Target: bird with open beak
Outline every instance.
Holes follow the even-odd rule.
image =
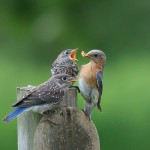
[[[51,71],[52,75],[54,75],[64,73],[69,75],[73,77],[77,77],[79,71],[78,68],[76,61],[77,61],[76,57],[77,51],[77,49],[67,49],[60,53],[52,65]]]
[[[90,118],[91,118],[92,109],[95,107],[96,107],[101,111],[102,111],[100,103],[101,101],[102,92],[103,86],[102,79],[103,75],[103,71],[106,60],[106,56],[104,52],[100,50],[92,50],[85,54],[83,50],[82,53],[81,53],[83,57],[90,58],[90,62],[89,63],[82,66],[80,71],[79,74],[78,83],[80,91],[85,101],[84,110],[85,114]]]

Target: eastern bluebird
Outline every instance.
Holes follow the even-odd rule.
[[[54,75],[64,73],[69,75],[73,77],[77,77],[79,71],[77,65],[76,61],[77,61],[76,57],[77,49],[68,49],[66,50],[65,50],[59,54],[59,55],[52,65],[52,67],[51,71],[52,75]]]
[[[55,108],[55,107],[63,98],[66,92],[70,87],[72,84],[72,82],[75,82],[75,78],[74,78],[69,75],[64,74],[60,74],[52,77],[47,81],[32,89],[28,95],[23,97],[21,100],[11,106],[14,107],[19,107],[14,110],[7,116],[2,121],[9,122],[25,111],[31,110],[37,112],[41,114],[43,114],[44,111]]]
[[[102,83],[102,79],[103,69],[106,61],[106,57],[105,53],[100,50],[92,50],[85,54],[82,50],[82,53],[81,53],[83,57],[87,57],[91,59],[89,63],[82,66],[81,70],[80,70],[78,82],[80,91],[85,101],[84,110],[86,114],[89,118],[91,118],[91,114],[92,110],[95,106],[102,112],[100,104],[102,94],[102,90],[103,86]]]

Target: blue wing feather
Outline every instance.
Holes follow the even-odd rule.
[[[102,72],[100,71],[96,73],[97,82],[98,90],[99,88],[100,98],[102,95],[103,88],[102,77]]]
[[[102,79],[102,72],[100,71],[96,73],[97,83],[98,88],[100,96],[99,95],[99,99],[97,105],[97,106],[100,111],[102,111],[100,103],[101,101],[102,92],[103,88]]]
[[[3,119],[3,121],[8,123],[9,122],[18,116],[23,112],[29,109],[30,108],[24,107],[19,107],[21,108],[17,108],[14,110]]]

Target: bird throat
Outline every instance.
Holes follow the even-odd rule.
[[[91,72],[93,69],[97,69],[101,71],[103,70],[103,63],[101,62],[97,63],[92,60],[89,62],[89,63],[91,70],[90,68]]]

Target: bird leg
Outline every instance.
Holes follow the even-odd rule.
[[[86,114],[85,110],[81,109],[81,110],[86,116],[89,120],[90,122],[91,118]]]
[[[84,109],[81,109],[82,112],[87,116],[87,115]]]
[[[92,108],[93,110],[94,104],[93,103],[89,103],[85,102],[84,105],[84,111],[86,115],[89,119],[90,120],[91,120]]]

